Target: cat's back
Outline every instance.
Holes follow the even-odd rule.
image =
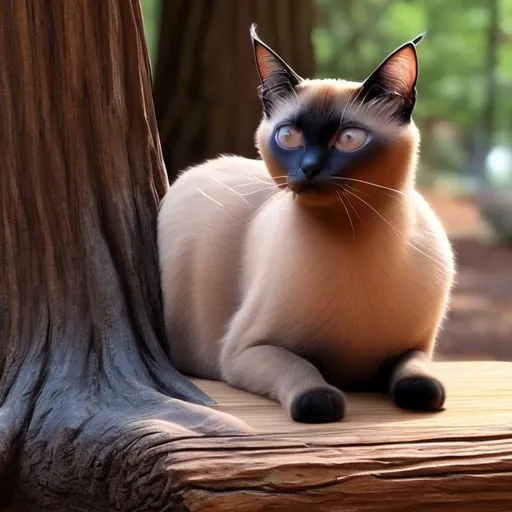
[[[180,369],[193,374],[194,367],[200,367],[203,375],[216,377],[217,342],[221,337],[227,322],[236,309],[244,240],[252,217],[266,200],[279,190],[270,180],[261,161],[232,156],[214,159],[184,171],[169,189],[161,203],[158,221],[158,240],[165,325],[171,339],[172,355]],[[194,349],[190,350],[190,343],[194,343]]]
[[[193,208],[201,208],[196,212],[201,215],[229,216],[228,213],[238,213],[242,215],[260,204],[268,195],[272,191],[276,191],[277,187],[270,179],[262,161],[235,156],[223,156],[187,169],[179,175],[167,192],[162,201],[159,215],[164,217],[169,210],[179,214],[181,210],[189,210]],[[180,219],[180,224],[183,220],[187,219]],[[199,218],[195,216],[193,220]]]
[[[167,262],[173,260],[202,258],[201,248],[208,248],[208,261],[204,262],[207,268],[211,268],[217,253],[228,247],[234,258],[239,251],[240,239],[247,228],[251,218],[265,200],[275,193],[278,189],[270,180],[261,161],[234,156],[223,156],[185,170],[170,187],[161,202],[158,223],[158,241],[164,276],[169,271]]]

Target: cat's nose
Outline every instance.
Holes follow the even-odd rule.
[[[314,153],[310,154],[306,153],[301,163],[301,169],[304,174],[306,178],[310,180],[320,173],[323,167],[323,160],[320,155]]]

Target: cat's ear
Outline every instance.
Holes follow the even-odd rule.
[[[258,73],[261,81],[259,92],[265,114],[270,115],[273,106],[277,100],[290,95],[295,95],[295,87],[303,80],[283,59],[258,37],[255,24],[251,24],[250,31]]]
[[[418,77],[418,62],[416,50],[416,46],[423,38],[425,34],[422,34],[411,41],[401,46],[388,56],[364,82],[363,87],[363,95],[364,101],[370,101],[377,98],[397,102],[397,115],[405,122],[409,122],[416,102],[416,85]]]

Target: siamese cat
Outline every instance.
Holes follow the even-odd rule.
[[[253,160],[235,156],[221,156],[184,171],[163,198],[159,212],[158,237],[166,331],[172,342],[170,353],[177,368],[187,375],[224,381],[233,386],[279,401],[296,422],[321,423],[338,421],[345,415],[344,391],[379,391],[389,393],[396,406],[409,410],[434,411],[444,408],[445,389],[428,364],[446,310],[455,271],[451,247],[442,225],[423,197],[414,188],[420,136],[411,116],[415,107],[418,70],[416,47],[422,35],[396,49],[361,83],[335,79],[303,79],[257,35],[254,24],[250,30],[261,84],[262,120],[256,132],[256,145],[262,159]]]

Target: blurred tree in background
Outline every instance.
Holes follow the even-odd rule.
[[[213,0],[143,0],[148,41],[154,66],[155,99],[166,160],[170,170],[221,152],[236,152],[253,156],[252,135],[260,116],[255,91],[257,80],[247,28],[252,21],[258,22],[260,35],[278,50],[301,73],[307,76],[332,77],[361,80],[396,47],[427,30],[427,37],[418,48],[420,62],[419,97],[415,117],[423,133],[421,178],[424,182],[451,174],[482,177],[487,154],[494,144],[510,146],[512,127],[512,2],[507,0],[331,0]],[[309,47],[312,40],[314,58]],[[161,22],[160,43],[158,37]]]
[[[261,116],[261,107],[257,94],[258,79],[249,32],[250,23],[255,22],[263,39],[276,48],[283,57],[291,62],[298,73],[310,76],[315,72],[311,35],[313,27],[313,4],[311,0],[180,0],[165,0],[162,5],[158,43],[153,69],[154,85],[153,94],[164,158],[170,178],[185,167],[219,155],[219,153],[234,153],[255,157],[254,132]]]
[[[160,27],[160,20],[162,8],[162,0],[141,0],[141,2],[144,18],[145,32],[145,36],[149,53],[150,55],[152,67],[154,66],[157,49],[158,34]]]
[[[317,0],[317,23],[313,35],[319,76],[334,76],[362,80],[376,64],[397,46],[426,30],[427,37],[418,48],[420,64],[419,99],[415,113],[416,121],[423,130],[423,163],[426,170],[441,172],[465,170],[471,159],[477,158],[480,152],[487,153],[493,141],[509,144],[512,117],[512,2],[507,0],[384,0]]]

